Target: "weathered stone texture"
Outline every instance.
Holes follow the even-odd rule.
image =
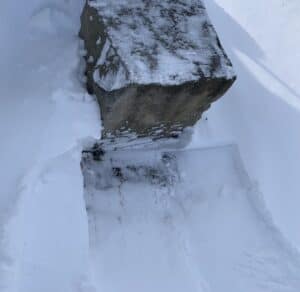
[[[120,136],[126,133],[132,133],[138,136],[171,136],[178,133],[185,127],[194,125],[211,103],[221,97],[232,84],[236,78],[230,61],[222,48],[215,31],[209,20],[201,0],[150,0],[97,0],[87,2],[82,14],[80,36],[84,41],[86,52],[86,63],[87,87],[90,92],[96,95],[100,104],[104,130],[103,137]]]

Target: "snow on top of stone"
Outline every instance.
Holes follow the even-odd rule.
[[[98,63],[100,73],[96,71],[94,77],[99,86],[108,91],[115,90],[133,84],[151,84],[174,85],[182,84],[189,81],[196,81],[202,78],[215,78],[220,77],[231,79],[234,75],[232,65],[221,47],[214,29],[208,18],[204,5],[201,0],[94,0],[89,1],[89,5],[97,9],[106,27],[107,39]],[[113,70],[107,70],[112,64],[110,60],[114,60]],[[101,68],[104,64],[106,71],[101,73]]]

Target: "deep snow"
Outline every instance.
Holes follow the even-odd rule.
[[[238,144],[246,168],[253,180],[257,181],[260,189],[276,223],[294,245],[300,248],[300,233],[299,200],[300,186],[299,180],[300,166],[300,137],[299,133],[300,117],[300,90],[299,75],[300,59],[299,52],[300,36],[299,32],[300,28],[299,14],[300,10],[300,2],[296,0],[252,1],[222,0],[210,1],[206,1],[209,13],[223,44],[233,63],[238,76],[238,81],[223,99],[216,103],[208,113],[209,131],[211,136],[219,140],[229,140]]]
[[[237,70],[238,80],[232,90],[222,99],[214,105],[197,126],[188,149],[201,148],[198,152],[188,152],[180,161],[182,173],[186,172],[183,182],[172,194],[148,185],[124,185],[124,205],[120,204],[119,195],[112,189],[106,192],[98,191],[98,198],[92,198],[94,210],[85,211],[90,199],[87,190],[84,198],[83,180],[80,167],[81,151],[93,138],[99,138],[101,125],[96,101],[86,94],[79,80],[80,72],[78,39],[79,19],[83,1],[31,0],[21,5],[13,1],[3,0],[0,5],[0,134],[2,138],[0,148],[1,173],[0,216],[0,291],[13,292],[70,291],[123,291],[123,287],[161,288],[198,291],[300,291],[299,252],[292,246],[300,247],[299,192],[300,153],[299,76],[299,21],[300,5],[297,0],[249,1],[224,0],[206,1],[209,14]],[[157,204],[155,192],[163,198],[163,203]],[[242,161],[251,179],[243,172]],[[94,226],[102,232],[95,232]]]
[[[105,44],[97,64],[101,68],[111,67],[111,56],[115,56],[115,62],[118,68],[117,72],[112,71],[101,75],[101,70],[94,73],[94,77],[98,84],[107,91],[123,88],[133,83],[146,85],[153,84],[178,85],[205,77],[210,78],[219,78],[232,79],[235,75],[229,60],[219,45],[215,31],[208,19],[207,14],[202,2],[198,0],[172,1],[166,1],[152,0],[150,6],[148,1],[130,1],[125,2],[121,0],[95,1],[90,1],[89,5],[97,9],[107,27],[108,36],[105,40]],[[165,12],[169,11],[173,12],[169,14]]]
[[[1,173],[1,215],[6,211],[6,217],[1,222],[1,233],[0,284],[3,291],[65,291],[74,291],[85,271],[88,248],[87,224],[85,218],[82,177],[80,168],[81,150],[89,137],[99,138],[100,134],[99,110],[94,99],[86,94],[78,79],[80,74],[78,40],[77,36],[81,3],[65,2],[31,1],[21,9],[15,2],[5,1],[1,6],[1,45],[5,44],[0,76],[1,97],[0,118],[1,144],[0,159],[2,164]],[[8,30],[13,30],[11,35]]]

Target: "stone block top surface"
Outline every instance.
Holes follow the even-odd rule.
[[[111,91],[127,87],[131,85],[146,85],[157,84],[165,86],[179,85],[193,81],[218,78],[233,79],[235,75],[230,61],[222,48],[215,31],[209,19],[204,6],[201,0],[91,0],[86,3],[91,7],[96,9],[105,29],[104,39],[97,40],[104,43],[101,53],[96,65],[97,69],[94,73],[94,80],[104,90]]]

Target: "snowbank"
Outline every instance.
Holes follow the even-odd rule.
[[[73,291],[79,287],[88,263],[88,241],[86,217],[83,199],[83,186],[80,165],[82,147],[89,137],[99,138],[100,132],[99,110],[95,100],[86,94],[78,81],[80,73],[78,47],[79,17],[83,3],[79,1],[33,1],[20,6],[6,0],[1,5],[0,19],[1,25],[1,45],[4,49],[0,60],[4,63],[0,68],[1,105],[0,110],[0,128],[2,140],[0,148],[1,174],[1,191],[0,202],[1,214],[5,214],[0,223],[0,235],[2,240],[0,246],[0,283],[5,291],[39,292],[44,291]]]
[[[299,209],[300,199],[299,195],[300,189],[299,179],[300,167],[300,97],[299,70],[300,64],[299,51],[300,37],[297,32],[300,26],[299,18],[300,6],[299,1],[247,1],[219,0],[217,1],[206,1],[208,11],[237,72],[238,80],[232,90],[219,102],[215,104],[208,114],[208,130],[210,134],[218,140],[234,141],[239,147],[248,172],[252,178],[256,180],[276,223],[285,234],[296,246],[300,247],[300,224]]]

